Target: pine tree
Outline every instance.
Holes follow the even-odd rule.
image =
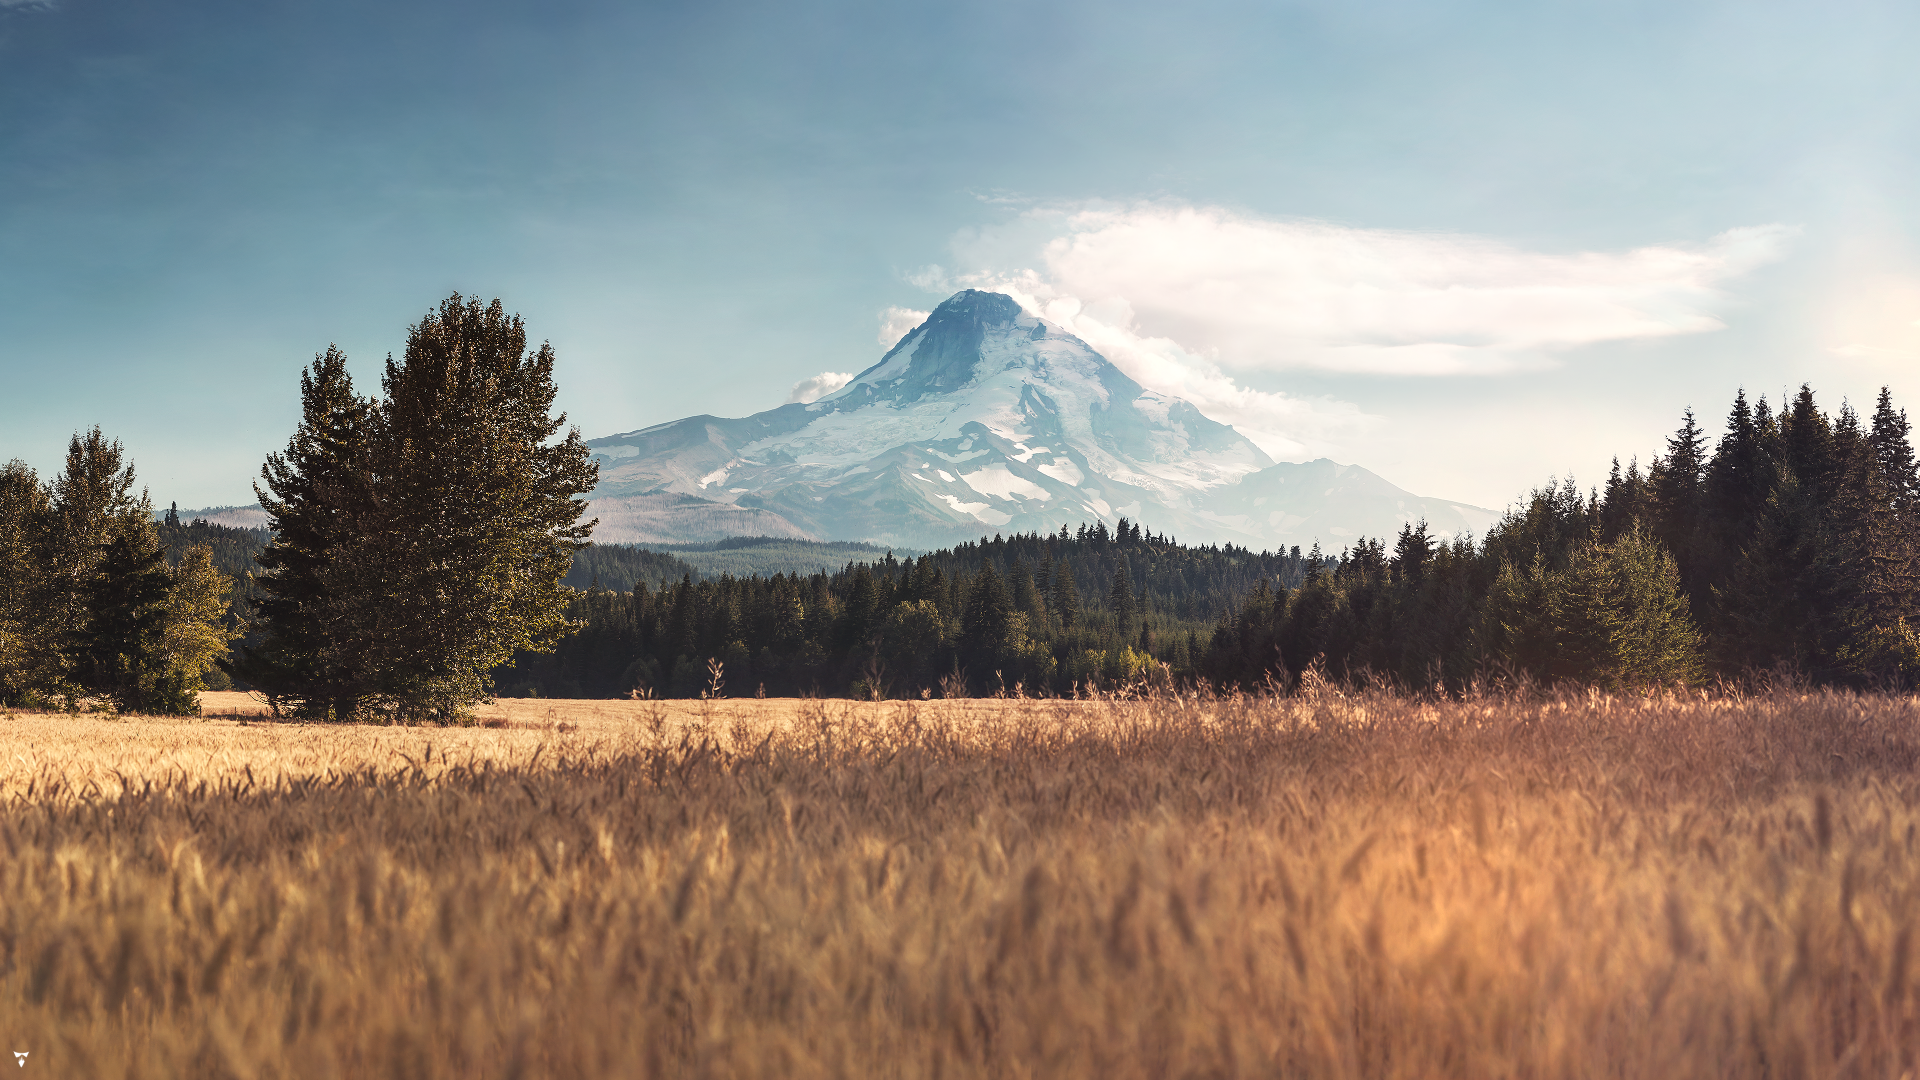
[[[1607,485],[1602,497],[1600,511],[1600,535],[1603,542],[1609,542],[1630,531],[1638,523],[1644,523],[1648,515],[1650,500],[1647,483],[1640,473],[1637,457],[1632,459],[1624,476],[1620,472],[1618,458],[1614,457]]]
[[[575,430],[553,443],[566,418],[552,416],[554,355],[550,345],[528,352],[524,326],[496,301],[489,306],[454,295],[412,328],[402,360],[387,360],[381,400],[357,402],[338,350],[330,349],[303,378],[303,421],[286,456],[271,458],[263,475],[273,495],[261,497],[280,530],[291,521],[300,531],[262,557],[272,601],[262,607],[268,641],[256,673],[271,694],[345,720],[367,705],[396,718],[461,716],[486,693],[489,672],[519,652],[541,652],[569,630],[563,614],[569,592],[560,582],[592,525],[577,525],[597,472]]]
[[[1578,651],[1588,674],[1619,690],[1700,682],[1704,672],[1701,634],[1691,619],[1676,560],[1651,536],[1636,528],[1611,545],[1593,545],[1575,557],[1559,604],[1566,643]]]
[[[373,402],[356,396],[343,352],[331,345],[301,376],[302,419],[284,454],[270,454],[254,491],[270,519],[274,538],[259,556],[254,617],[261,640],[235,663],[238,675],[264,690],[274,705],[311,718],[355,719],[362,703],[377,694],[381,684],[373,665],[365,662],[378,648],[376,610],[368,610],[369,586],[375,587],[382,567],[359,564],[384,529],[375,488],[375,471],[367,441]]]
[[[1706,439],[1690,407],[1684,410],[1682,426],[1666,442],[1666,454],[1656,461],[1656,469],[1648,476],[1647,491],[1651,519],[1649,531],[1679,562],[1683,585],[1690,599],[1697,599],[1704,606],[1708,586],[1694,570],[1701,568],[1702,532],[1705,508],[1704,487],[1708,466],[1704,453]]]
[[[969,588],[963,619],[963,633],[968,643],[980,647],[989,647],[998,643],[1004,635],[1008,620],[1013,612],[1011,599],[1002,580],[994,570],[991,562],[985,562]]]
[[[1754,530],[1716,599],[1722,627],[1713,642],[1717,665],[1727,672],[1787,666],[1820,677],[1832,671],[1836,651],[1846,642],[1847,628],[1838,620],[1836,598],[1845,593],[1849,561],[1840,555],[1841,546],[1829,527],[1823,508],[1791,468],[1782,467]]]
[[[134,539],[150,539],[152,531],[150,506],[144,494],[134,495],[134,470],[118,440],[107,440],[98,427],[70,439],[64,471],[51,484],[46,545],[47,594],[44,603],[54,648],[59,652],[59,665],[73,675],[77,662],[70,648],[85,634],[99,566],[114,541],[131,533],[141,534]]]
[[[1116,567],[1109,587],[1107,603],[1115,621],[1115,630],[1117,638],[1123,641],[1130,637],[1132,625],[1136,614],[1136,607],[1131,578],[1123,558]]]
[[[1883,385],[1879,394],[1869,436],[1873,446],[1877,469],[1891,506],[1896,514],[1909,517],[1920,511],[1920,465],[1916,464],[1915,453],[1910,441],[1911,428],[1904,410],[1894,411],[1889,388]]]
[[[1045,614],[1035,582],[1021,559],[1016,557],[1009,573],[1011,600],[1014,610],[1026,616],[1030,628],[1045,625]]]
[[[1477,651],[1508,671],[1546,678],[1559,673],[1555,668],[1560,654],[1560,633],[1554,625],[1554,599],[1559,589],[1558,572],[1548,565],[1544,553],[1537,551],[1526,564],[1502,563],[1490,588],[1474,632]]]
[[[1740,539],[1750,535],[1776,479],[1770,444],[1765,399],[1761,399],[1758,412],[1750,408],[1742,389],[1730,411],[1726,429],[1707,468],[1705,496],[1709,525],[1720,564],[1737,551]]]
[[[59,673],[49,610],[50,590],[47,539],[51,510],[47,494],[32,469],[16,459],[0,468],[0,703],[20,703],[29,695],[52,689],[58,683]]]
[[[839,645],[842,649],[857,652],[865,649],[878,629],[882,615],[879,606],[879,599],[873,575],[863,564],[853,573],[853,583],[840,619]]]
[[[1815,503],[1824,506],[1831,500],[1835,469],[1832,427],[1826,416],[1818,410],[1811,387],[1803,383],[1790,408],[1784,409],[1780,417],[1782,464],[1795,474],[1804,494]]]
[[[1392,565],[1395,576],[1410,587],[1417,587],[1424,578],[1428,563],[1433,553],[1433,543],[1428,534],[1428,524],[1424,518],[1415,525],[1405,524],[1396,542]],[[1266,587],[1263,579],[1261,587]]]
[[[128,528],[115,534],[94,566],[86,594],[86,620],[72,638],[73,670],[76,682],[88,692],[112,701],[120,710],[180,714],[194,711],[195,691],[185,674],[168,663],[165,644],[170,580],[163,551],[149,524],[146,530]]]
[[[1064,559],[1055,564],[1051,602],[1052,611],[1059,617],[1062,631],[1071,631],[1079,616],[1079,600],[1070,567]]]
[[[1884,513],[1879,516],[1873,547],[1876,625],[1887,626],[1920,609],[1920,472],[1910,440],[1911,429],[1904,411],[1893,410],[1889,388],[1881,387],[1869,435],[1876,489],[1884,503]]]
[[[205,687],[204,678],[229,651],[229,644],[240,635],[226,625],[227,597],[231,581],[214,566],[210,545],[192,545],[170,573],[161,641],[163,655],[169,669],[178,673],[185,690],[196,693]]]

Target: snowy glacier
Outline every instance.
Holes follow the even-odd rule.
[[[717,529],[753,519],[773,533],[934,547],[996,531],[1049,531],[1124,514],[1154,530],[1194,542],[1228,541],[1258,547],[1377,535],[1424,516],[1441,534],[1484,529],[1494,515],[1477,508],[1414,496],[1353,465],[1277,463],[1229,426],[1208,418],[1190,403],[1144,389],[1080,339],[998,293],[966,290],[945,301],[874,364],[831,395],[734,420],[703,415],[588,442],[602,477],[590,498],[603,522],[595,537],[605,543],[660,533],[669,523],[647,521],[646,508],[668,495],[713,501],[738,511],[710,516]]]

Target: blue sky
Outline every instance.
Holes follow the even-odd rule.
[[[558,350],[562,405],[590,438],[702,412],[739,416],[788,401],[797,382],[869,366],[905,321],[967,284],[1003,288],[1079,331],[1148,385],[1183,393],[1284,457],[1356,461],[1419,493],[1499,506],[1553,473],[1598,484],[1611,454],[1651,454],[1690,404],[1716,429],[1736,386],[1771,395],[1808,379],[1829,403],[1867,401],[1882,382],[1920,413],[1919,6],[1888,3],[795,4],[0,2],[0,454],[53,470],[70,432],[97,423],[127,444],[156,500],[188,507],[250,501],[249,480],[293,429],[300,366],[337,341],[369,387],[411,323],[452,290],[500,297]]]

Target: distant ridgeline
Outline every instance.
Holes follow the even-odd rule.
[[[1777,413],[1740,395],[1713,447],[1691,413],[1647,469],[1616,467],[1603,493],[1552,482],[1509,510],[1481,542],[1434,539],[1423,524],[1405,526],[1394,539],[1363,539],[1334,557],[1179,544],[1130,524],[988,538],[917,557],[852,560],[835,572],[694,580],[650,572],[629,591],[596,590],[575,600],[568,615],[583,628],[551,654],[521,657],[495,674],[501,693],[570,696],[823,693],[861,696],[1006,691],[1054,693],[1142,678],[1205,679],[1220,687],[1295,681],[1310,667],[1335,680],[1383,679],[1405,687],[1459,689],[1477,679],[1514,676],[1627,690],[1765,673],[1854,686],[1920,684],[1920,482],[1906,418],[1883,390],[1873,417],[1823,414],[1807,387]]]
[[[685,576],[700,577],[700,571],[691,564],[673,556],[630,545],[591,545],[574,553],[571,569],[562,580],[563,585],[583,592],[595,587],[616,591],[630,591],[639,583],[658,584],[663,581],[676,581]]]

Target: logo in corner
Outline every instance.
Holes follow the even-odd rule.
[[[24,1067],[30,1052],[20,1051],[14,1051],[17,1066]]]

